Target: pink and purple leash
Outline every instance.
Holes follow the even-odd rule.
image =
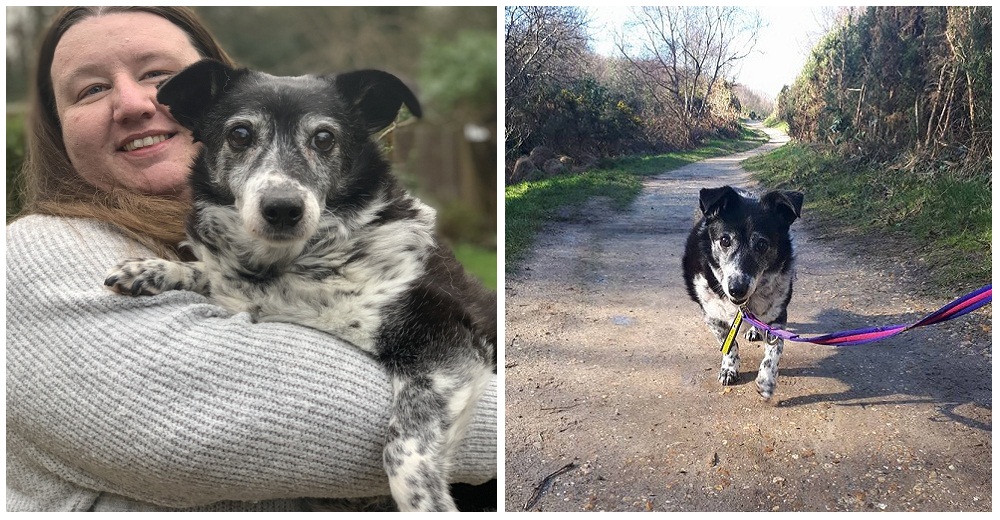
[[[991,302],[992,285],[990,284],[953,301],[915,323],[866,328],[832,333],[814,337],[808,338],[780,329],[772,327],[760,321],[745,309],[742,309],[743,317],[755,327],[785,340],[835,346],[843,346],[858,345],[878,341],[901,333],[911,329],[950,320],[971,312]]]

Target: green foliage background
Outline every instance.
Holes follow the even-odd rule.
[[[6,217],[8,221],[20,212],[22,206],[20,193],[21,179],[20,169],[24,159],[25,152],[24,119],[22,115],[8,113],[6,117],[6,187]]]
[[[739,135],[739,118],[764,105],[749,89],[740,89],[723,79],[710,84],[703,74],[687,100],[692,107],[701,107],[704,100],[705,110],[686,107],[664,88],[664,64],[645,57],[634,63],[621,56],[610,57],[598,55],[589,46],[587,11],[580,6],[505,6],[505,161],[508,174],[518,159],[540,146],[575,159],[605,158],[693,149],[713,138],[733,138]],[[698,13],[705,16],[706,28],[718,22],[709,11]],[[655,72],[649,76],[637,73],[641,68]],[[641,39],[643,30],[635,30],[631,37]],[[677,76],[685,77],[693,71],[681,70]],[[508,183],[522,180],[509,175]],[[661,77],[658,81],[648,80],[651,75]],[[717,33],[704,38],[721,38]],[[696,10],[702,7],[685,7]]]

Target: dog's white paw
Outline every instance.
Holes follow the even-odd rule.
[[[738,371],[728,367],[724,367],[720,369],[719,381],[722,385],[727,386],[732,385],[736,383],[738,379]]]
[[[758,328],[754,327],[750,327],[746,332],[745,336],[748,341],[754,342],[761,341],[764,337],[762,332]]]
[[[739,376],[740,358],[738,354],[738,344],[734,342],[729,352],[723,356],[719,376],[719,380],[722,385],[728,386],[736,383]]]
[[[781,355],[783,351],[783,340],[767,333],[767,345],[765,349],[765,357],[761,362],[756,380],[757,391],[763,399],[768,400],[773,396],[777,384],[778,374],[778,366]]]
[[[130,259],[119,264],[110,270],[107,275],[104,284],[116,293],[134,296],[159,294],[167,290],[184,288],[182,281],[177,279],[175,266],[175,262],[159,259]]]
[[[771,398],[774,394],[774,390],[778,385],[778,368],[768,359],[764,359],[760,365],[760,371],[757,372],[757,379],[753,381],[757,384],[757,392],[765,401]]]
[[[758,375],[755,381],[758,393],[765,400],[769,400],[773,395],[776,388],[776,375],[767,374],[763,369]]]

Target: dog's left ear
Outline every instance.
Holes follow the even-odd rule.
[[[714,218],[724,210],[728,204],[733,203],[741,198],[739,193],[730,186],[725,186],[718,188],[701,188],[699,195],[699,199],[700,209],[705,217],[710,219]]]
[[[789,225],[801,216],[801,208],[803,203],[804,197],[803,193],[796,191],[771,191],[764,195],[761,199],[762,204],[777,211],[786,221]]]
[[[222,93],[227,84],[246,72],[246,69],[235,70],[220,62],[210,59],[203,59],[182,70],[162,84],[159,88],[157,95],[158,102],[169,107],[172,116],[176,121],[189,130],[195,130],[198,123],[204,116],[208,108]]]
[[[336,89],[350,103],[357,107],[364,118],[367,133],[372,134],[389,126],[396,118],[401,107],[404,103],[413,115],[421,117],[421,108],[413,92],[396,76],[380,70],[362,70],[338,75],[333,80]]]

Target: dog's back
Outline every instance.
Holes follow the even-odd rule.
[[[462,267],[448,247],[440,241],[425,265],[425,275],[409,290],[407,303],[405,298],[400,302],[399,311],[404,313],[417,306],[428,306],[430,312],[435,313],[430,322],[437,323],[455,321],[467,329],[475,332],[475,343],[489,346],[475,353],[495,368],[496,362],[497,320],[496,295]],[[400,332],[420,336],[421,323],[413,323],[418,329],[400,330]],[[393,356],[385,352],[383,363],[394,363]],[[401,325],[406,320],[400,319],[395,322]]]

